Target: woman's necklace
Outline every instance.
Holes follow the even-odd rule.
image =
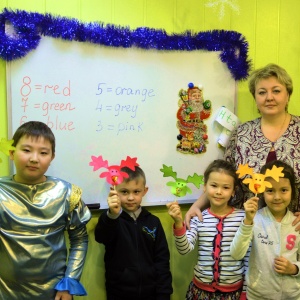
[[[271,141],[272,148],[274,148],[274,146],[277,141],[281,135],[283,129],[286,121],[287,115],[287,113],[285,113],[285,117],[280,129],[276,138],[275,141]]]

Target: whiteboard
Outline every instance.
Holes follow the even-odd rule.
[[[222,157],[223,153],[219,147],[217,141],[222,129],[215,120],[217,112],[223,105],[233,112],[236,94],[236,84],[227,67],[219,58],[219,52],[201,51],[190,52],[145,50],[136,48],[124,49],[43,37],[37,50],[31,52],[24,58],[7,63],[7,77],[9,128],[9,139],[22,122],[37,120],[46,123],[53,131],[56,137],[56,156],[46,174],[58,177],[78,185],[83,189],[83,200],[88,204],[100,203],[102,209],[107,207],[106,200],[110,187],[106,180],[98,177],[104,169],[94,172],[89,164],[92,156],[102,156],[111,165],[117,165],[128,156],[137,157],[137,161],[145,172],[149,190],[142,202],[143,206],[162,205],[169,201],[173,201],[175,197],[166,185],[173,178],[163,176],[161,171],[162,165],[172,166],[178,177],[185,178],[196,173],[202,176],[208,164],[214,159]],[[208,137],[207,152],[197,155],[180,153],[176,150],[178,130],[176,126],[179,95],[179,89],[186,89],[189,82],[202,85],[204,89],[204,99],[210,99],[212,103],[212,114],[205,122],[208,128]],[[177,199],[183,203],[192,203],[201,192],[195,186],[189,185],[193,192]]]

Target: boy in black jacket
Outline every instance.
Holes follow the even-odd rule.
[[[111,190],[107,200],[109,209],[101,214],[95,229],[95,237],[96,241],[105,245],[106,251],[104,256],[106,272],[106,286],[107,300],[169,300],[172,293],[172,278],[169,265],[170,255],[164,231],[159,218],[153,215],[144,208],[140,206],[143,196],[147,193],[146,180],[143,170],[136,166],[134,171],[129,168],[125,167],[121,169],[128,174],[130,178],[124,178],[123,182],[116,186],[116,190]]]

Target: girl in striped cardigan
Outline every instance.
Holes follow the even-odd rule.
[[[203,211],[203,223],[196,216],[190,221],[190,230],[187,230],[178,202],[167,203],[169,215],[174,219],[174,225],[173,229],[176,247],[180,254],[185,255],[194,249],[198,240],[198,260],[194,267],[194,276],[188,288],[186,296],[186,300],[204,300],[208,299],[225,300],[233,300],[240,299],[243,290],[244,272],[245,268],[243,260],[235,260],[231,257],[229,252],[231,243],[238,228],[245,214],[243,210],[232,207],[230,203],[235,194],[235,190],[238,180],[235,167],[227,161],[219,159],[212,162],[207,168],[204,174],[204,192],[211,206]]]

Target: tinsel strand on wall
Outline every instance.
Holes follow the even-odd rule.
[[[12,10],[4,9],[0,15],[0,58],[6,61],[10,61],[24,57],[31,51],[37,48],[42,36],[46,36],[71,41],[87,42],[112,47],[121,47],[125,48],[134,47],[145,49],[155,49],[161,51],[194,51],[198,50],[215,51],[220,51],[220,58],[228,67],[232,75],[235,80],[243,80],[247,78],[252,63],[248,57],[248,44],[244,36],[240,33],[234,31],[216,30],[194,33],[188,30],[182,34],[167,34],[165,30],[140,27],[132,30],[128,27],[124,27],[113,25],[94,22],[92,23],[83,23],[78,20],[49,14],[42,14],[20,10]],[[12,25],[13,29],[13,34],[6,33],[6,24]]]

